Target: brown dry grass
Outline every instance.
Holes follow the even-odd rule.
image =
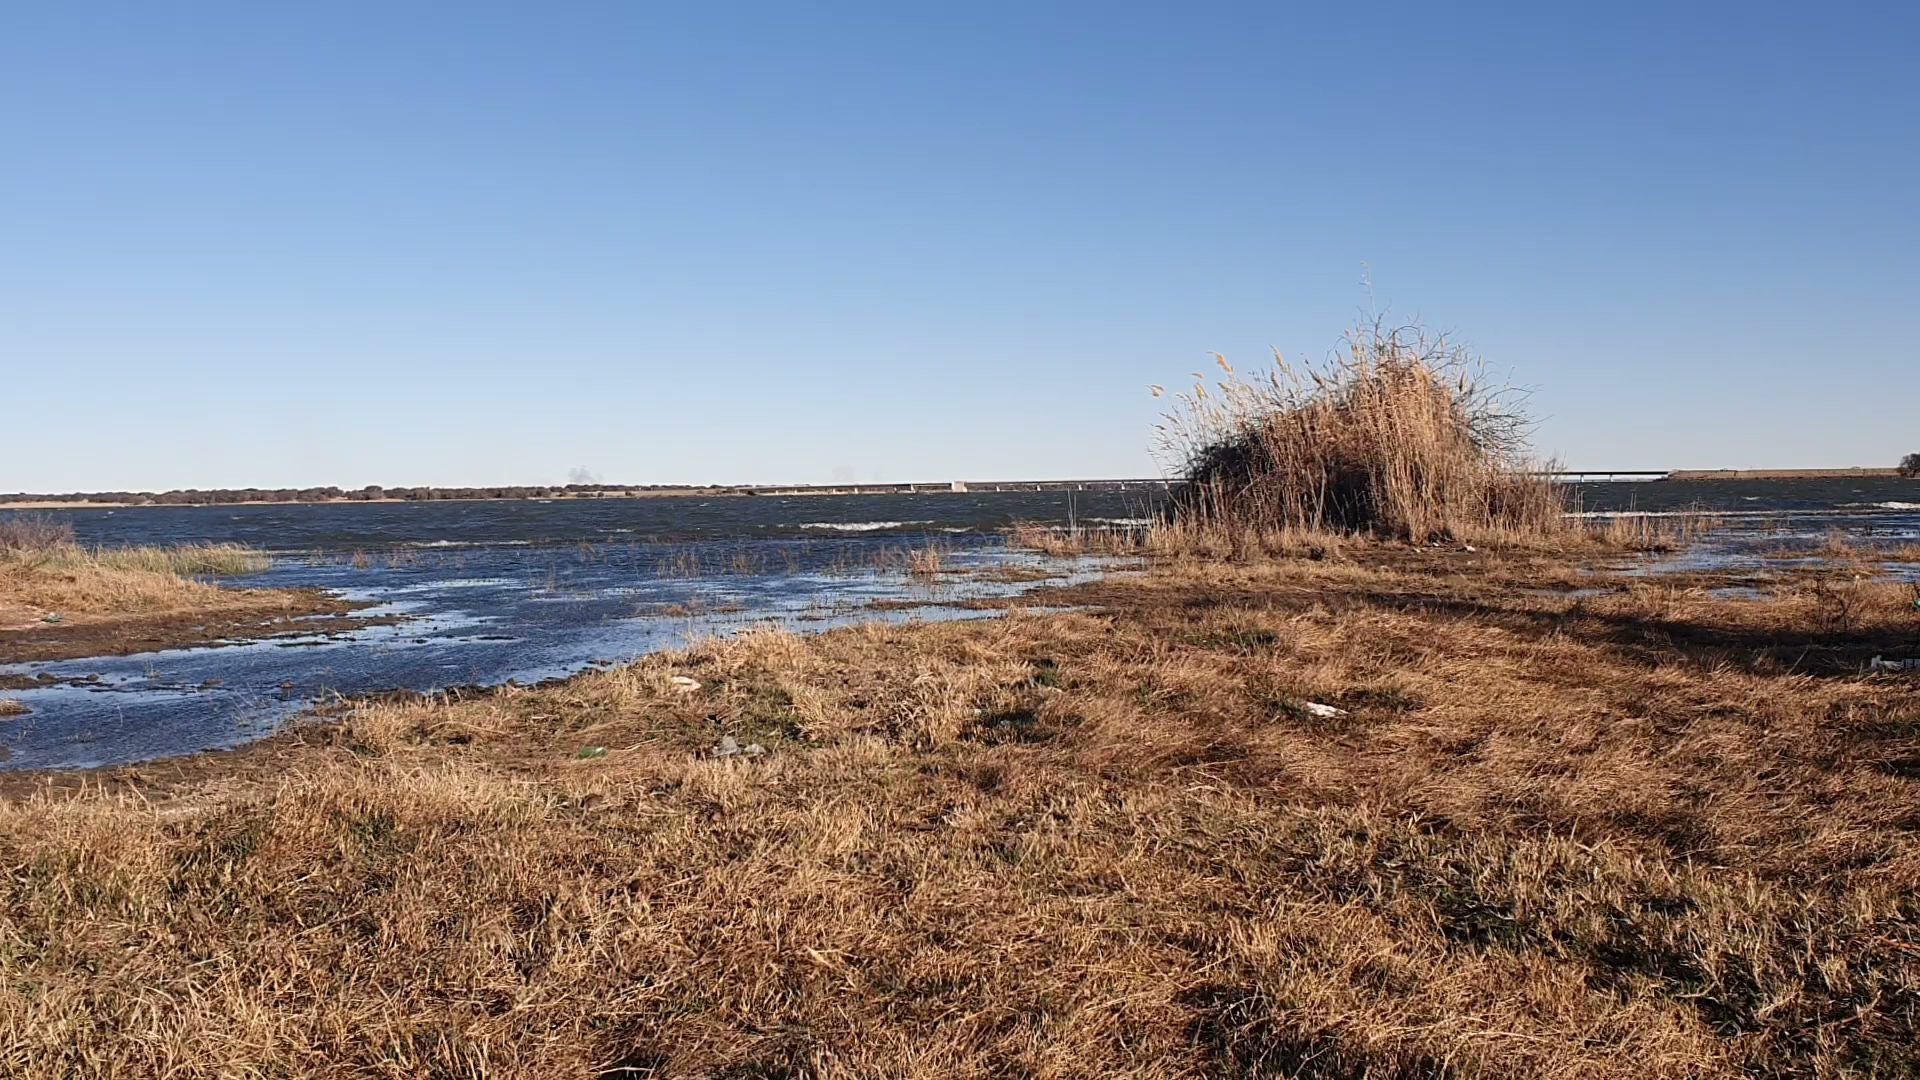
[[[0,1072],[10,1076],[1562,1076],[1911,1075],[1920,995],[1920,694],[1912,677],[1861,675],[1866,656],[1912,638],[1920,614],[1874,582],[1849,582],[1848,617],[1801,584],[1755,600],[1717,600],[1706,585],[1598,578],[1545,558],[1365,548],[1315,562],[1183,563],[1061,595],[1094,609],[966,624],[858,627],[810,639],[762,633],[543,688],[456,702],[363,706],[340,725],[251,755],[198,760],[163,796],[127,772],[0,806]],[[710,754],[722,734],[771,750],[753,761]]]
[[[1625,550],[1648,552],[1672,551],[1685,547],[1719,526],[1723,522],[1708,511],[1656,515],[1625,513],[1587,519],[1583,538],[1600,545]]]
[[[233,545],[189,545],[161,548],[85,548],[71,542],[70,535],[24,527],[18,521],[0,519],[8,528],[0,530],[0,663],[116,655],[201,644],[226,638],[278,634],[297,629],[291,620],[302,615],[343,615],[354,606],[318,590],[225,588],[210,582],[212,576],[261,570],[270,562],[262,552]]]
[[[233,544],[192,544],[167,547],[91,548],[74,543],[70,526],[37,514],[0,516],[0,628],[34,625],[50,614],[66,621],[160,615],[220,609],[257,603],[260,597],[221,588],[202,578],[256,572],[270,564],[262,552]]]
[[[124,569],[98,565],[38,566],[0,560],[0,605],[69,617],[80,615],[108,615],[163,612],[216,605],[231,597],[230,591],[211,584],[172,573],[140,569]]]
[[[1141,555],[1155,550],[1153,539],[1163,529],[1120,526],[1066,527],[1030,522],[1018,522],[1007,532],[1007,541],[1010,546],[1058,557],[1089,555]]]
[[[1879,538],[1851,533],[1836,527],[1828,530],[1819,546],[1809,549],[1794,549],[1782,553],[1789,556],[1815,556],[1839,563],[1866,565],[1889,562],[1909,563],[1920,562],[1920,543],[1896,538]]]
[[[951,545],[930,541],[924,545],[910,549],[906,554],[907,572],[910,577],[923,580],[936,579],[945,569],[947,560],[951,555]]]
[[[1336,530],[1240,523],[1205,514],[1182,514],[1142,527],[1065,528],[1037,523],[1017,523],[1008,533],[1009,545],[1058,557],[1090,555],[1155,557],[1161,559],[1215,561],[1257,561],[1275,558],[1335,558],[1366,539]],[[1574,556],[1622,552],[1669,552],[1686,546],[1717,527],[1719,520],[1704,512],[1665,516],[1622,515],[1568,520],[1564,528],[1502,532],[1481,528],[1469,537],[1482,546],[1510,552],[1526,551]]]

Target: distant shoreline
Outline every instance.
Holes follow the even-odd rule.
[[[395,504],[412,503],[542,501],[580,501],[677,496],[688,497],[706,497],[740,495],[753,493],[727,490],[659,490],[582,495],[572,494],[502,496],[460,495],[425,498],[402,498],[392,497],[366,498],[206,499],[195,501],[164,501],[157,498],[141,500],[109,500],[86,496],[73,499],[46,497],[0,501],[0,510],[181,507],[186,508],[207,508],[241,506]]]
[[[75,493],[70,496],[22,493],[0,497],[0,510],[111,509],[146,507],[193,507],[502,501],[565,501],[681,497],[775,497],[936,494],[979,494],[1044,491],[1105,491],[1165,487],[1169,481],[1146,478],[1127,479],[1003,481],[810,485],[754,485],[693,487],[450,488],[370,489],[313,497],[313,489],[287,490],[284,497],[257,489],[218,489],[148,493]],[[1635,477],[1684,482],[1846,479],[1898,479],[1900,474],[1893,468],[1854,467],[1826,469],[1731,469],[1646,471],[1564,470],[1553,474],[1563,478]],[[390,490],[408,493],[401,495],[385,494]]]
[[[68,494],[15,493],[0,495],[0,510],[198,506],[322,505],[373,503],[425,503],[479,501],[586,501],[610,499],[681,497],[777,497],[931,494],[980,494],[1045,491],[1120,491],[1144,488],[1165,488],[1167,481],[1157,479],[1124,479],[999,481],[806,485],[735,485],[704,487],[572,486],[565,488],[373,488],[350,491],[335,489],[197,489],[150,493],[116,492],[79,492]]]

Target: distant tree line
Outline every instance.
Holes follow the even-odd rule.
[[[638,492],[702,491],[715,489],[698,485],[569,484],[546,486],[452,487],[384,487],[377,484],[350,490],[334,486],[302,488],[177,489],[159,493],[122,491],[0,494],[0,502],[97,502],[142,505],[218,505],[257,502],[271,503],[398,500],[419,501],[485,499],[594,498]]]
[[[1920,477],[1920,453],[1911,453],[1904,457],[1898,467],[1898,471],[1901,476],[1909,478]]]

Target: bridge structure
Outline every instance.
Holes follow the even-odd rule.
[[[1558,480],[1570,482],[1648,481],[1664,480],[1672,477],[1672,470],[1589,470],[1554,470],[1537,473]]]
[[[808,485],[755,486],[739,489],[748,494],[766,496],[1026,492],[1063,491],[1088,491],[1109,492],[1139,490],[1165,490],[1171,482],[1162,478],[1108,478],[1110,479],[958,481]]]

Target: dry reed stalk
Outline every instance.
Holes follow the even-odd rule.
[[[1143,554],[1150,549],[1151,528],[1120,525],[1061,527],[1021,521],[1010,528],[1007,535],[1009,545],[1059,557],[1090,555],[1125,556]]]
[[[1630,511],[1587,519],[1587,535],[1605,545],[1628,550],[1651,552],[1675,550],[1687,546],[1721,525],[1722,519],[1706,511],[1695,510],[1675,513],[1645,514]]]
[[[936,545],[930,544],[912,550],[908,557],[908,571],[911,577],[930,579],[937,577],[942,571],[944,554],[942,549]]]
[[[1183,479],[1174,503],[1177,518],[1205,528],[1266,533],[1363,534],[1420,542],[1438,539],[1529,540],[1566,533],[1566,492],[1525,461],[1528,422],[1518,408],[1514,390],[1487,381],[1477,360],[1444,338],[1375,322],[1349,334],[1344,351],[1320,366],[1295,367],[1276,354],[1272,369],[1252,378],[1242,377],[1220,356],[1222,375],[1211,387],[1199,374],[1159,428],[1160,451]]]

